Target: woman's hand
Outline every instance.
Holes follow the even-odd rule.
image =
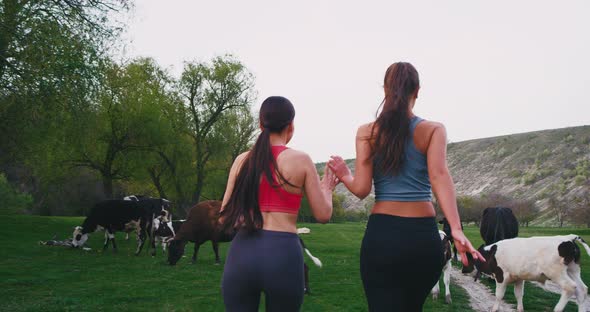
[[[464,234],[462,230],[452,230],[452,234],[457,251],[460,254],[462,263],[465,266],[469,265],[468,260],[466,255],[467,253],[471,254],[474,260],[480,260],[481,262],[485,262],[485,258],[473,247],[471,243]]]
[[[328,190],[332,192],[338,183],[340,182],[332,170],[331,171],[327,164],[324,169],[324,174],[320,182],[323,189]]]
[[[327,164],[332,171],[333,171],[335,175],[339,180],[344,180],[342,179],[346,177],[352,175],[351,172],[346,163],[340,156],[331,156],[331,159],[329,160]]]

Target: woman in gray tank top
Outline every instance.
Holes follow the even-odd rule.
[[[483,261],[483,257],[473,247],[462,231],[456,203],[454,186],[446,164],[446,131],[442,124],[421,119],[413,114],[413,108],[420,88],[418,73],[410,63],[393,63],[387,70],[384,80],[384,98],[381,111],[374,122],[359,127],[356,138],[356,151],[355,174],[353,175],[341,157],[333,155],[328,165],[348,189],[359,198],[365,198],[370,192],[373,183],[375,190],[375,201],[361,247],[361,275],[370,311],[420,311],[429,292],[439,278],[443,265],[442,246],[435,219],[435,211],[431,201],[431,192],[435,195],[444,214],[451,226],[454,240],[463,261],[466,265],[466,252]]]

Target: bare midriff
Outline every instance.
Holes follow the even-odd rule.
[[[386,214],[395,216],[406,217],[434,217],[436,214],[435,210],[431,202],[427,201],[421,202],[411,202],[389,201],[380,201],[376,202],[371,212],[373,214]]]
[[[296,223],[297,219],[297,214],[286,213],[280,212],[261,212],[263,219],[263,229],[265,230],[285,232],[297,233]]]

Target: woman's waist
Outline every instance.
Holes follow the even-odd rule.
[[[284,212],[266,212],[262,212],[263,221],[263,225],[262,229],[264,230],[280,232],[297,233],[296,223],[297,221],[297,214],[290,213]]]
[[[375,203],[375,204],[371,212],[373,214],[383,214],[402,217],[419,217],[417,218],[426,217],[435,217],[436,213],[434,207],[430,201],[379,201]]]

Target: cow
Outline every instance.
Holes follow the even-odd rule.
[[[443,280],[445,287],[445,302],[450,305],[452,302],[450,290],[450,273],[452,267],[451,262],[451,238],[443,231],[439,230],[439,234],[442,242],[443,248],[443,252],[444,264],[442,272],[443,274]],[[440,293],[439,281],[437,280],[436,284],[431,291],[433,298],[433,300],[437,300]]]
[[[115,232],[136,229],[138,245],[135,254],[139,256],[147,237],[151,238],[151,244],[154,250],[151,255],[155,254],[155,245],[152,232],[153,220],[157,216],[167,216],[168,212],[163,208],[168,206],[168,201],[161,199],[153,199],[139,201],[117,200],[106,200],[98,203],[93,207],[81,226],[77,226],[74,230],[72,243],[74,247],[79,247],[84,245],[88,238],[88,234],[100,230],[105,230],[105,239],[103,250],[105,250],[110,242],[112,243],[114,252],[116,252],[117,248],[115,240]]]
[[[322,267],[322,263],[319,258],[314,257],[311,253],[307,248],[301,237],[299,237],[300,243],[305,253],[310,257],[316,266],[321,267]],[[307,294],[311,294],[311,290],[309,286],[309,268],[305,262],[304,263],[304,293]],[[297,234],[299,235],[304,234],[308,234],[312,231],[308,228],[303,227],[305,228],[298,228],[297,230]]]
[[[491,207],[485,209],[482,213],[482,217],[480,227],[480,234],[486,245],[490,245],[501,240],[517,237],[519,229],[519,224],[511,209],[504,207]]]
[[[218,220],[220,215],[221,201],[207,200],[199,203],[190,209],[186,220],[179,229],[174,237],[170,242],[168,250],[168,263],[173,266],[178,262],[184,253],[185,246],[189,241],[194,243],[194,250],[192,258],[192,263],[196,263],[198,250],[203,243],[210,240],[212,244],[215,255],[215,263],[220,265],[219,248],[219,242],[228,242],[232,240],[235,233],[226,233],[222,231]]]
[[[443,231],[448,239],[450,243],[452,246],[453,255],[453,259],[454,261],[458,261],[458,255],[457,250],[452,237],[452,231],[447,219],[444,216],[443,219],[438,223],[442,225]],[[463,229],[463,225],[461,223],[461,229]]]
[[[474,261],[472,257],[468,256],[469,262],[474,264],[478,271],[493,276],[496,282],[496,300],[492,309],[493,312],[497,311],[508,284],[515,283],[514,291],[517,302],[517,312],[524,311],[523,303],[524,281],[537,281],[543,283],[550,279],[560,286],[562,290],[560,299],[553,311],[563,311],[570,297],[575,294],[579,312],[585,311],[584,304],[588,289],[580,277],[580,249],[575,242],[579,241],[590,256],[590,248],[584,240],[578,235],[571,234],[560,236],[541,236],[525,238],[515,238],[502,240],[487,246],[482,245],[478,249],[486,261]]]
[[[147,196],[141,195],[128,195],[123,198],[123,200],[134,201],[138,201],[141,199],[139,198],[144,198]],[[125,240],[129,240],[129,235],[131,232],[135,232],[137,230],[134,228],[127,228],[124,230],[125,234]]]
[[[172,240],[177,232],[178,232],[182,224],[186,220],[176,220],[172,221],[164,222],[161,217],[157,217],[159,218],[154,219],[154,238],[157,246],[160,242],[165,253],[170,240]]]

